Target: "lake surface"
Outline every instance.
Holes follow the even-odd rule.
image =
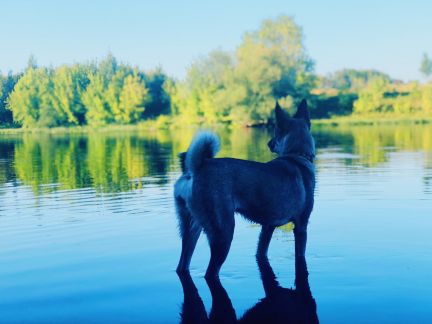
[[[175,272],[181,244],[178,234],[172,194],[174,181],[180,175],[176,154],[186,149],[194,133],[194,129],[170,132],[110,134],[96,133],[85,136],[54,136],[40,134],[0,137],[0,323],[28,322],[95,323],[126,322],[175,323],[180,321],[184,297],[181,283]],[[317,183],[315,207],[311,217],[307,250],[310,289],[317,306],[317,315],[321,323],[432,323],[432,125],[352,126],[314,129],[317,148]],[[221,281],[238,319],[266,296],[254,256],[260,228],[237,217],[235,234],[230,254],[221,271]],[[274,158],[266,147],[270,134],[263,129],[217,129],[223,143],[220,155],[262,161]],[[280,286],[294,288],[294,248],[292,232],[286,226],[275,232],[269,251],[269,260]],[[209,251],[205,237],[201,236],[191,264],[191,275],[206,310],[210,312],[212,301],[210,291],[203,277],[209,258]]]

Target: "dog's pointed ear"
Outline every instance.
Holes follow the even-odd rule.
[[[283,111],[279,104],[277,100],[276,102],[275,109],[275,113],[276,125],[277,127],[282,128],[284,124],[285,121],[289,118],[284,110]]]
[[[310,116],[307,103],[305,99],[303,99],[299,105],[297,109],[297,111],[293,117],[295,118],[302,119],[307,122],[306,123],[310,129],[311,124],[310,120]]]

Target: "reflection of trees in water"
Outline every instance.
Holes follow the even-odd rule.
[[[352,136],[351,132],[344,132],[338,131],[336,127],[322,127],[318,128],[313,128],[313,136],[315,141],[315,145],[317,149],[332,147],[337,147],[344,152],[352,153],[352,147],[354,140],[353,136]]]
[[[432,194],[432,152],[426,152],[425,156],[424,157],[424,170],[425,170],[423,179],[424,187],[424,192],[427,194]]]
[[[126,191],[142,187],[145,183],[163,184],[168,181],[167,174],[172,171],[179,172],[179,168],[177,154],[186,150],[196,130],[192,128],[182,130],[147,132],[131,132],[124,134],[94,133],[86,135],[63,136],[44,134],[26,134],[14,139],[1,139],[0,144],[0,184],[16,179],[29,186],[37,193],[61,189],[92,187],[101,192],[111,192]],[[387,151],[425,151],[425,172],[424,183],[430,189],[431,175],[432,129],[432,125],[401,125],[395,126],[383,125],[381,126],[348,126],[315,128],[314,132],[317,148],[333,147],[344,153],[358,155],[357,159],[347,158],[342,160],[346,165],[359,164],[370,168],[388,160]],[[260,161],[268,161],[275,157],[268,149],[267,144],[272,132],[265,129],[243,128],[232,129],[216,128],[215,131],[221,136],[221,151],[219,157],[232,157]],[[54,183],[59,185],[55,186],[41,186]],[[321,167],[317,159],[317,169]]]
[[[167,174],[172,149],[169,143],[162,144],[153,139],[149,140],[145,138],[128,135],[122,136],[109,136],[104,134],[97,133],[87,136],[51,136],[44,134],[35,136],[25,135],[20,139],[10,143],[15,154],[9,154],[6,159],[13,162],[17,178],[26,185],[30,185],[35,193],[39,193],[61,189],[68,189],[88,187],[92,187],[101,192],[112,192],[125,191],[141,187],[147,176],[157,176],[159,180],[155,183],[163,183],[167,181],[163,176]],[[0,173],[11,172],[1,166]],[[41,186],[46,184],[58,184],[58,186]],[[7,176],[5,182],[10,180],[13,176]],[[6,150],[2,150],[2,158],[4,158]]]
[[[15,147],[14,165],[17,177],[23,184],[31,186],[35,193],[40,193],[46,191],[51,191],[58,188],[51,186],[40,186],[47,184],[60,183],[59,189],[79,188],[88,186],[90,182],[90,178],[83,157],[86,153],[87,149],[85,140],[78,137],[54,137],[46,135],[24,135],[20,141],[16,142]]]
[[[348,159],[344,162],[348,164],[357,163],[366,166],[375,166],[388,160],[388,151],[417,151],[432,152],[432,125],[419,125],[411,124],[409,125],[387,125],[357,126],[345,125],[337,127],[322,127],[317,130],[314,135],[317,140],[317,147],[322,148],[330,146],[334,146],[342,149],[342,152],[354,154],[358,156],[357,160]]]
[[[11,181],[16,178],[12,163],[14,154],[14,141],[0,141],[0,185]]]

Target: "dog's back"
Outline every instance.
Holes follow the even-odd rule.
[[[262,225],[269,225],[280,226],[292,220],[302,216],[305,210],[311,208],[314,183],[314,170],[310,163],[293,157],[294,158],[278,158],[267,163],[262,163],[229,158],[206,159],[201,168],[193,174],[186,174],[184,181],[190,182],[189,192],[184,197],[188,197],[190,206],[196,211],[196,216],[205,224],[207,217],[219,217],[222,213],[217,212],[210,216],[206,210],[210,206],[223,208],[228,212],[238,212],[246,218]]]

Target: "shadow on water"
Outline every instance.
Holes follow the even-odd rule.
[[[295,264],[295,289],[283,288],[279,283],[267,258],[261,259],[257,261],[265,294],[265,297],[248,310],[238,319],[229,296],[219,279],[208,280],[207,283],[211,293],[212,301],[211,312],[207,315],[204,304],[192,279],[190,274],[185,274],[179,275],[183,290],[184,296],[184,301],[180,315],[181,323],[318,323],[317,308],[316,303],[312,295],[308,280],[308,274],[306,261],[304,257],[297,257]]]

